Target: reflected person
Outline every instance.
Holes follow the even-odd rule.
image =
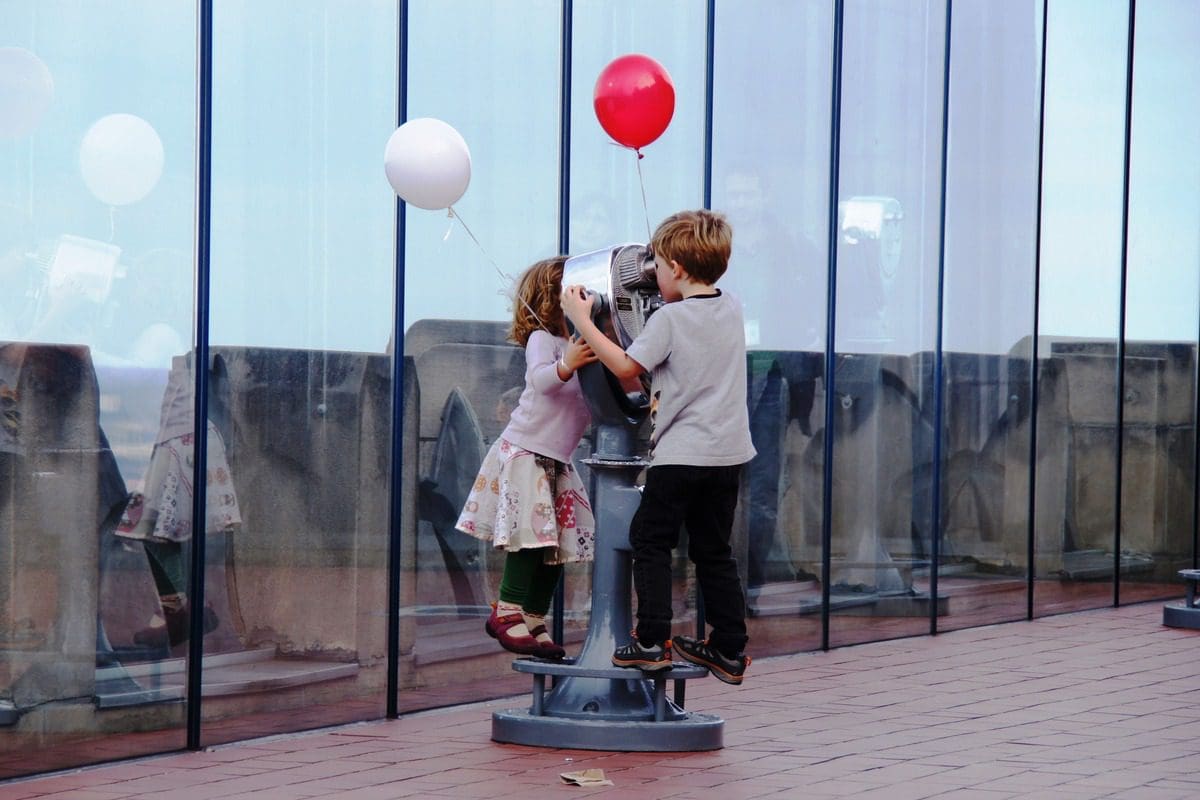
[[[142,542],[159,596],[162,614],[153,616],[148,625],[134,634],[134,643],[147,647],[175,647],[189,639],[189,604],[187,592],[187,549],[193,533],[193,468],[195,449],[194,416],[194,354],[174,356],[163,399],[159,427],[144,483],[144,491],[132,494],[116,530],[117,537]],[[207,459],[204,534],[230,533],[240,528],[242,520],[226,454],[224,441],[211,419],[207,425]],[[206,605],[203,615],[203,630],[207,635],[220,623],[214,610]]]
[[[810,422],[817,378],[821,372],[823,286],[824,259],[816,245],[801,232],[799,223],[785,224],[774,210],[766,174],[743,162],[727,170],[723,181],[725,210],[736,231],[731,257],[732,290],[743,300],[748,351],[748,401],[752,441],[758,453],[746,470],[748,549],[747,580],[751,588],[773,581],[790,581],[799,578],[794,563],[800,560],[798,532],[778,532],[779,504],[788,486],[785,446],[790,426],[806,437],[812,435]]]

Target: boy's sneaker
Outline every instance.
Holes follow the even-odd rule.
[[[671,640],[658,644],[646,646],[640,643],[635,636],[628,644],[617,648],[612,657],[612,663],[619,667],[635,667],[644,671],[652,672],[672,667],[671,654]]]
[[[679,635],[672,638],[673,647],[684,659],[698,665],[707,667],[713,676],[728,684],[738,685],[742,683],[744,672],[751,662],[750,657],[743,654],[733,658],[725,656],[709,644],[708,640],[697,640],[691,637]]]

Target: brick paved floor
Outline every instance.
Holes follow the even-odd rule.
[[[1159,602],[954,632],[757,661],[739,689],[706,679],[690,686],[688,708],[719,714],[726,720],[724,750],[699,753],[619,753],[528,748],[490,742],[490,714],[494,709],[519,706],[523,699],[472,705],[375,722],[109,765],[0,785],[0,799],[49,798],[80,800],[236,798],[242,800],[441,798],[562,798],[597,795],[614,798],[858,798],[970,800],[1120,798],[1159,800],[1200,797],[1200,633],[1163,627]],[[599,767],[616,786],[588,789],[563,785],[560,772]]]

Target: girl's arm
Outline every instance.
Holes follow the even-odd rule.
[[[597,359],[588,344],[580,339],[570,342],[560,358],[556,354],[556,339],[547,332],[539,330],[532,333],[526,345],[526,361],[531,368],[529,374],[531,383],[538,392],[545,393],[556,392],[564,386],[578,368]]]
[[[591,347],[598,359],[619,379],[635,377],[646,371],[643,366],[633,359],[617,344],[602,333],[591,319],[592,300],[587,295],[584,287],[577,285],[565,287],[561,300],[564,313],[582,337]]]
[[[587,342],[577,335],[570,337],[567,348],[557,363],[557,375],[564,384],[583,365],[599,360]]]

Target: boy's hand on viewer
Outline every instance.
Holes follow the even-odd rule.
[[[567,317],[578,329],[582,323],[590,320],[593,303],[593,299],[588,295],[586,289],[580,285],[571,285],[564,288],[560,300],[563,311]]]
[[[581,340],[587,340],[597,360],[602,363],[618,378],[637,376],[646,371],[643,367],[627,355],[621,347],[602,333],[591,318],[595,299],[581,285],[572,285],[564,288],[560,302],[563,312],[574,325]]]

